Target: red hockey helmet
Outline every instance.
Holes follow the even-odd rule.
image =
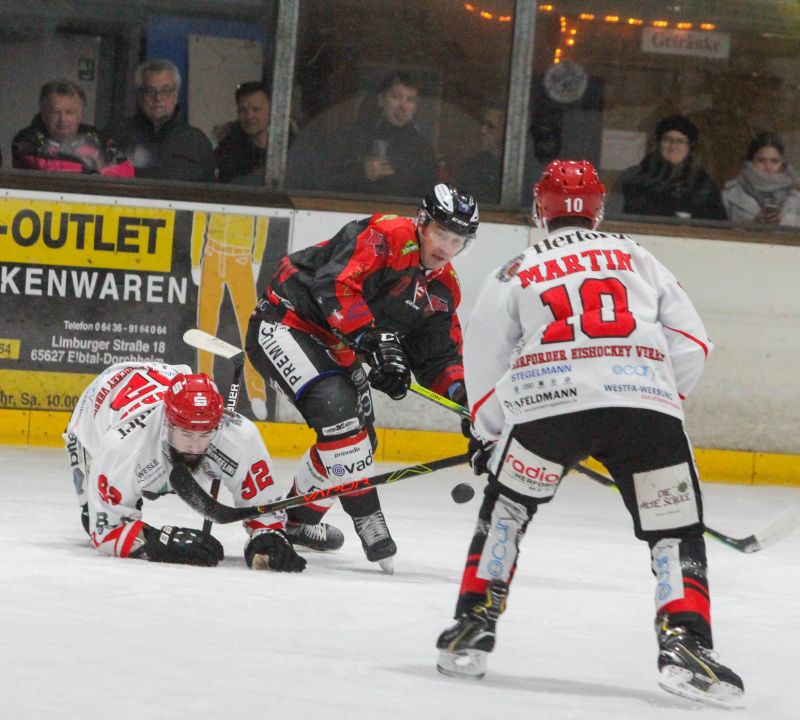
[[[600,180],[595,168],[589,161],[571,161],[553,160],[546,168],[539,182],[533,188],[533,219],[540,228],[547,231],[549,224],[554,218],[567,217],[582,217],[591,221],[593,230],[602,220],[606,188]]]
[[[167,421],[176,428],[196,432],[206,432],[214,430],[220,425],[224,412],[224,402],[212,379],[204,374],[178,374],[172,380],[164,397]]]

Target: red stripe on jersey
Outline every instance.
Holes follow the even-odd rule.
[[[493,387],[488,393],[473,404],[471,417],[474,424],[478,412],[483,403],[485,403],[489,398],[496,391]]]
[[[707,345],[692,335],[678,329],[667,326],[664,327],[669,330],[670,330],[679,334],[694,342],[700,346],[703,350],[706,358],[708,357],[708,349]]]
[[[96,548],[99,548],[102,544],[109,543],[115,544],[117,540],[124,530],[124,525],[116,528],[107,535],[101,539],[99,541],[95,533],[92,534],[92,540]]]
[[[115,549],[118,556],[124,558],[128,557],[131,551],[132,546],[138,537],[140,532],[144,528],[144,523],[141,521],[134,521],[136,522],[124,526],[125,532],[121,538],[121,546],[119,541]]]

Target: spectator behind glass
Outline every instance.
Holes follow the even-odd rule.
[[[718,186],[706,171],[696,164],[693,154],[699,135],[696,125],[682,115],[673,115],[661,120],[656,127],[657,148],[651,152],[636,166],[626,169],[620,177],[615,192],[621,191],[624,199],[623,213],[629,214],[723,220],[727,218]]]
[[[40,89],[39,112],[33,119],[30,125],[17,133],[12,142],[12,163],[14,168],[52,172],[65,172],[127,177],[134,176],[133,166],[115,146],[110,138],[103,144],[95,127],[81,123],[86,100],[84,90],[74,82],[64,79],[57,79],[45,83]]]
[[[492,102],[483,107],[479,139],[480,151],[466,159],[458,169],[456,175],[456,181],[459,187],[467,188],[476,198],[480,204],[489,203],[498,203],[500,198],[500,190],[505,123],[505,110],[501,104]]]
[[[367,97],[362,105],[361,115],[354,128],[343,140],[331,168],[331,177],[336,189],[348,192],[392,196],[423,196],[436,181],[437,164],[433,147],[422,135],[414,120],[418,108],[420,83],[408,73],[398,72],[387,77],[380,86],[376,108],[372,107]]]
[[[181,77],[177,67],[169,60],[150,60],[140,64],[135,73],[134,80],[137,90],[137,111],[134,117],[113,124],[105,133],[116,139],[135,167],[137,176],[154,179],[211,182],[215,181],[215,161],[211,143],[202,131],[181,120],[179,116],[178,95],[181,85]]]
[[[756,223],[786,226],[800,226],[800,193],[797,187],[798,179],[790,165],[784,159],[784,145],[777,135],[767,132],[761,132],[750,143],[741,173],[724,187],[722,196],[730,220],[735,223]]]
[[[271,107],[270,97],[266,84],[262,82],[254,81],[244,83],[238,86],[235,93],[238,120],[231,125],[215,150],[219,181],[223,183],[252,184],[263,185]]]

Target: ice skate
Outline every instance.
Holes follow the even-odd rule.
[[[367,559],[371,562],[378,562],[383,571],[388,574],[393,574],[393,565],[392,556],[396,555],[397,547],[390,534],[382,511],[378,509],[367,516],[353,516],[354,527],[361,540]]]
[[[683,627],[670,627],[666,616],[657,621],[657,632],[660,651],[658,659],[658,666],[660,673],[659,686],[668,692],[693,700],[712,705],[728,708],[744,708],[744,691],[742,679],[730,669],[720,663],[715,652],[703,644],[702,640]]]
[[[440,673],[455,677],[481,679],[485,675],[488,655],[494,648],[496,637],[496,623],[499,616],[504,610],[508,593],[508,584],[501,581],[493,581],[487,590],[486,600],[460,616],[454,625],[440,634],[437,643],[439,654],[436,668]]]
[[[298,546],[321,552],[337,550],[344,544],[344,535],[339,529],[332,525],[322,522],[315,524],[310,524],[290,521],[286,524],[285,531],[294,546]]]

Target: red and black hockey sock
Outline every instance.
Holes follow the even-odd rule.
[[[298,489],[298,476],[296,476],[289,496],[297,496],[308,492],[313,488],[319,488],[327,484],[328,473],[320,458],[316,445],[309,449],[307,458],[310,467],[303,465],[301,460],[301,470],[297,471],[303,473],[303,489]],[[316,524],[320,522],[331,506],[331,502],[323,502],[321,503],[310,503],[287,510],[287,516],[290,522],[296,522],[308,524]]]
[[[517,502],[498,490],[498,484],[491,478],[484,495],[475,530],[469,549],[455,612],[456,618],[485,600],[488,587],[492,581],[499,580],[510,585],[516,569],[520,544],[537,505]]]
[[[711,623],[710,595],[707,577],[707,566],[705,544],[702,535],[681,540],[668,538],[651,545],[652,567],[657,579],[656,598],[656,615],[658,619],[668,614],[670,626],[685,628],[700,638],[706,647],[713,647]]]

